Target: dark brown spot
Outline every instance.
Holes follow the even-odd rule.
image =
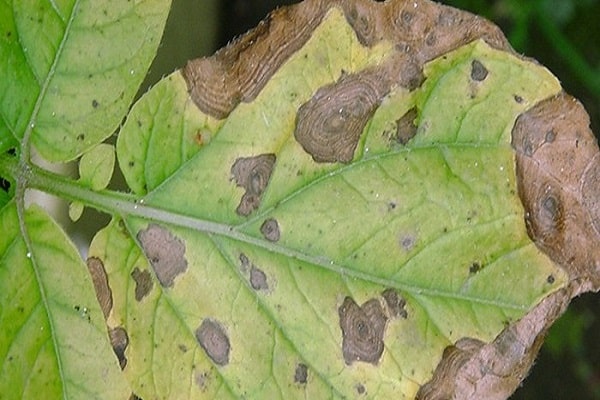
[[[296,367],[294,377],[294,382],[298,384],[305,384],[307,383],[308,373],[308,366],[302,363],[298,363]]]
[[[259,207],[260,203],[260,198],[267,186],[277,157],[273,154],[263,154],[254,157],[240,158],[236,159],[231,169],[231,173],[235,181],[237,186],[244,188],[245,192],[242,197],[236,211],[239,215],[246,216]]]
[[[355,387],[357,394],[362,395],[366,393],[366,389],[364,385],[360,383],[358,385],[357,383]]]
[[[406,319],[408,315],[405,308],[406,302],[404,298],[394,289],[388,288],[382,292],[382,296],[387,306],[388,314],[390,318],[395,318],[400,317]]]
[[[471,274],[475,274],[481,270],[482,268],[481,264],[480,263],[475,261],[469,267],[469,273]]]
[[[122,370],[126,367],[127,363],[127,359],[125,353],[129,343],[129,339],[126,330],[122,327],[117,327],[109,330],[109,336],[112,348],[119,361],[120,366]]]
[[[417,108],[413,107],[404,114],[401,118],[396,121],[396,134],[393,138],[396,142],[402,145],[406,145],[417,133],[417,129],[416,120],[418,116]]]
[[[94,108],[98,108],[99,104],[97,100],[93,99],[92,102],[92,107]]]
[[[482,81],[486,79],[488,75],[488,71],[482,63],[478,60],[473,60],[471,64],[471,79],[475,81]]]
[[[240,269],[242,272],[246,272],[249,268],[251,264],[249,259],[248,258],[244,253],[240,253],[239,259],[240,261]]]
[[[4,192],[8,193],[11,185],[10,182],[2,177],[0,177],[0,190],[1,188]]]
[[[136,301],[141,301],[151,290],[153,286],[152,276],[148,270],[141,270],[137,267],[131,272],[131,276],[135,282],[135,297]]]
[[[363,46],[371,46],[378,41],[377,32],[376,21],[374,21],[374,15],[372,15],[372,8],[368,6],[366,7],[359,2],[353,2],[350,10],[348,10],[345,14],[347,20],[354,30],[358,40]]]
[[[130,393],[132,394],[130,395],[129,400],[143,400],[142,398],[138,396],[134,393]]]
[[[99,258],[91,257],[87,259],[86,263],[92,279],[97,298],[105,319],[107,318],[112,308],[113,304],[112,292],[108,282],[108,278],[102,261]]]
[[[270,218],[264,221],[260,228],[261,232],[266,239],[272,242],[277,242],[280,238],[280,231],[278,223],[276,219]]]
[[[518,95],[514,95],[514,99],[516,103],[520,104],[524,101],[523,97],[522,97]]]
[[[231,347],[230,344],[229,339],[224,329],[218,321],[209,318],[205,318],[195,333],[196,338],[199,344],[214,363],[220,366],[224,366],[228,364],[229,360],[229,355]]]
[[[342,351],[345,362],[349,365],[356,361],[366,362],[375,365],[377,364],[383,352],[384,346],[383,337],[387,320],[382,307],[377,299],[372,299],[366,302],[362,306],[358,306],[352,298],[346,297],[343,303],[338,310],[340,321],[340,327],[342,331]]]
[[[252,265],[250,271],[250,281],[251,285],[254,290],[268,290],[269,288],[266,274],[262,270],[258,268],[254,265]]]
[[[550,276],[549,274],[546,280],[548,284],[553,284],[555,281],[555,277],[551,274]]]
[[[400,239],[400,245],[404,251],[408,252],[409,251],[413,249],[416,243],[416,237],[411,234],[407,234],[409,235],[402,236]]]
[[[164,287],[172,287],[176,277],[186,271],[188,263],[185,257],[185,244],[181,239],[173,235],[170,230],[156,224],[149,224],[147,229],[138,231],[137,238],[158,279],[160,284]]]
[[[320,88],[311,99],[300,107],[296,117],[295,138],[307,153],[317,162],[340,162],[347,163],[353,160],[354,153],[365,125],[372,116],[384,95],[389,91],[389,82],[381,73],[371,71],[348,75],[344,74],[337,82]]]

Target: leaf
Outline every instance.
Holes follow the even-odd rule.
[[[2,94],[0,101],[0,150],[4,151],[29,135],[33,144],[44,157],[52,161],[67,161],[77,157],[110,135],[118,126],[148,68],[158,44],[170,3],[166,1],[149,1],[125,2],[117,0],[100,2],[85,0],[54,2],[28,1],[3,2],[0,9],[2,40],[0,47],[0,90]]]
[[[101,190],[107,187],[110,181],[114,167],[115,158],[114,153],[114,147],[108,144],[99,144],[81,157],[79,165],[79,181],[96,191]]]
[[[316,398],[343,397],[412,398],[432,379],[446,347],[467,343],[471,354],[503,337],[529,318],[543,329],[546,316],[559,313],[569,275],[536,247],[528,233],[518,187],[517,155],[511,143],[516,117],[561,91],[558,81],[545,68],[511,53],[495,30],[481,21],[466,36],[448,34],[473,25],[473,17],[422,1],[416,11],[401,10],[403,2],[390,2],[385,12],[372,7],[324,6],[314,1],[273,14],[267,23],[210,58],[192,61],[185,69],[166,78],[135,105],[118,138],[117,155],[128,183],[140,197],[134,214],[114,222],[95,238],[89,253],[104,262],[116,302],[108,323],[129,333],[126,374],[140,397],[213,398]],[[379,22],[390,15],[399,16],[397,33]],[[444,21],[427,37],[410,33]],[[210,136],[209,143],[197,142],[199,131]],[[529,331],[527,338],[534,341],[540,331]],[[536,354],[525,344],[526,354]]]
[[[26,211],[24,224],[27,228],[27,238],[22,237],[14,201],[3,207],[0,214],[0,226],[3,233],[0,239],[0,294],[0,324],[3,328],[0,338],[0,351],[2,362],[0,377],[0,391],[2,398],[39,398],[41,392],[46,398],[126,398],[130,392],[128,385],[123,378],[108,341],[106,327],[85,267],[76,250],[55,222],[50,219],[39,207],[33,207]]]

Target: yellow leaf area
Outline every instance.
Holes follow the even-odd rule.
[[[332,8],[303,47],[287,59],[253,101],[240,103],[222,122],[191,109],[185,84],[177,73],[166,78],[135,105],[116,147],[127,181],[145,195],[139,202],[143,218],[116,220],[96,237],[89,253],[104,262],[114,299],[108,325],[124,329],[128,336],[125,371],[137,395],[143,398],[413,398],[420,386],[430,379],[445,347],[464,337],[492,341],[507,324],[523,316],[543,298],[565,285],[568,277],[534,246],[527,234],[516,186],[514,152],[510,144],[512,126],[518,115],[561,89],[556,79],[544,68],[476,40],[426,64],[423,84],[412,91],[398,86],[387,92],[364,129],[350,162],[317,162],[295,139],[298,110],[324,86],[335,84],[344,76],[383,64],[397,50],[385,40],[370,48],[362,46],[340,10]],[[168,128],[148,130],[143,139],[136,135],[141,126],[158,126],[167,119],[178,127],[171,146],[159,138],[168,136]],[[210,131],[210,142],[191,147],[198,130]],[[177,162],[162,168],[162,160],[170,158],[170,149],[177,149]],[[404,117],[413,109],[417,112],[408,120]],[[161,158],[156,150],[163,145]]]

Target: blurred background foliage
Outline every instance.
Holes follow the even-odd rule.
[[[600,0],[446,0],[441,2],[481,15],[493,21],[502,28],[515,50],[539,61],[559,77],[566,91],[582,101],[591,117],[593,130],[597,136],[600,132],[600,6]],[[566,314],[552,327],[535,365],[524,386],[517,390],[511,399],[600,399],[600,295],[588,294],[574,300]],[[237,36],[252,28],[273,9],[279,6],[297,2],[292,0],[173,0],[173,8],[167,26],[163,43],[143,90],[166,74],[185,65],[186,60],[210,54]]]

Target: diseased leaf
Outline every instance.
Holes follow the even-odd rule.
[[[133,195],[104,189],[113,171],[113,146],[99,143],[117,126],[156,46],[169,2],[130,1],[0,4],[0,174],[0,253],[0,369],[0,398],[143,398],[314,398],[503,399],[510,395],[528,372],[548,328],[577,293],[600,289],[598,235],[599,150],[582,106],[563,92],[557,79],[539,64],[514,54],[501,32],[487,20],[427,1],[311,0],[273,12],[264,22],[211,57],[194,60],[161,81],[132,107],[116,143],[117,158]],[[60,228],[37,206],[25,206],[24,194],[32,188],[72,200],[70,214],[74,220],[86,205],[112,213],[112,222],[94,237],[85,265]],[[48,159],[64,161],[80,156],[80,181],[52,174],[31,162],[31,143]]]
[[[170,1],[126,1],[115,0],[99,2],[89,0],[79,1],[44,2],[27,0],[15,2],[3,2],[0,6],[2,37],[0,48],[0,128],[0,150],[4,151],[24,138],[25,133],[30,131],[31,141],[45,158],[54,161],[64,161],[74,159],[110,135],[118,126],[148,68],[159,41],[169,7]]]
[[[0,324],[2,331],[0,338],[0,358],[2,362],[0,374],[0,397],[8,399],[35,399],[42,395],[47,398],[91,398],[104,399],[127,398],[130,392],[109,345],[105,323],[87,275],[87,271],[76,250],[58,226],[39,207],[33,207],[26,212],[24,224],[27,228],[27,240],[22,236],[15,206],[12,202],[3,207],[0,213],[0,252],[3,256],[0,260]]]
[[[566,304],[569,275],[538,248],[528,234],[512,137],[516,119],[537,104],[562,92],[559,83],[545,68],[513,54],[494,27],[475,17],[427,2],[347,3],[308,2],[273,13],[267,22],[210,58],[195,60],[162,81],[135,105],[119,137],[116,152],[128,184],[140,195],[138,216],[114,222],[95,239],[89,254],[105,263],[116,303],[108,325],[125,329],[129,335],[126,372],[140,397],[275,398],[328,397],[411,398],[429,398],[427,381],[451,381],[459,372],[441,373],[445,349],[455,345],[470,360],[489,347],[510,356],[497,364],[508,370],[526,357],[525,368],[499,391],[505,396],[514,390],[535,354],[538,335]],[[518,339],[524,344],[517,352],[501,351]],[[193,143],[199,131],[210,136],[210,142]],[[165,166],[164,154],[174,155]]]

